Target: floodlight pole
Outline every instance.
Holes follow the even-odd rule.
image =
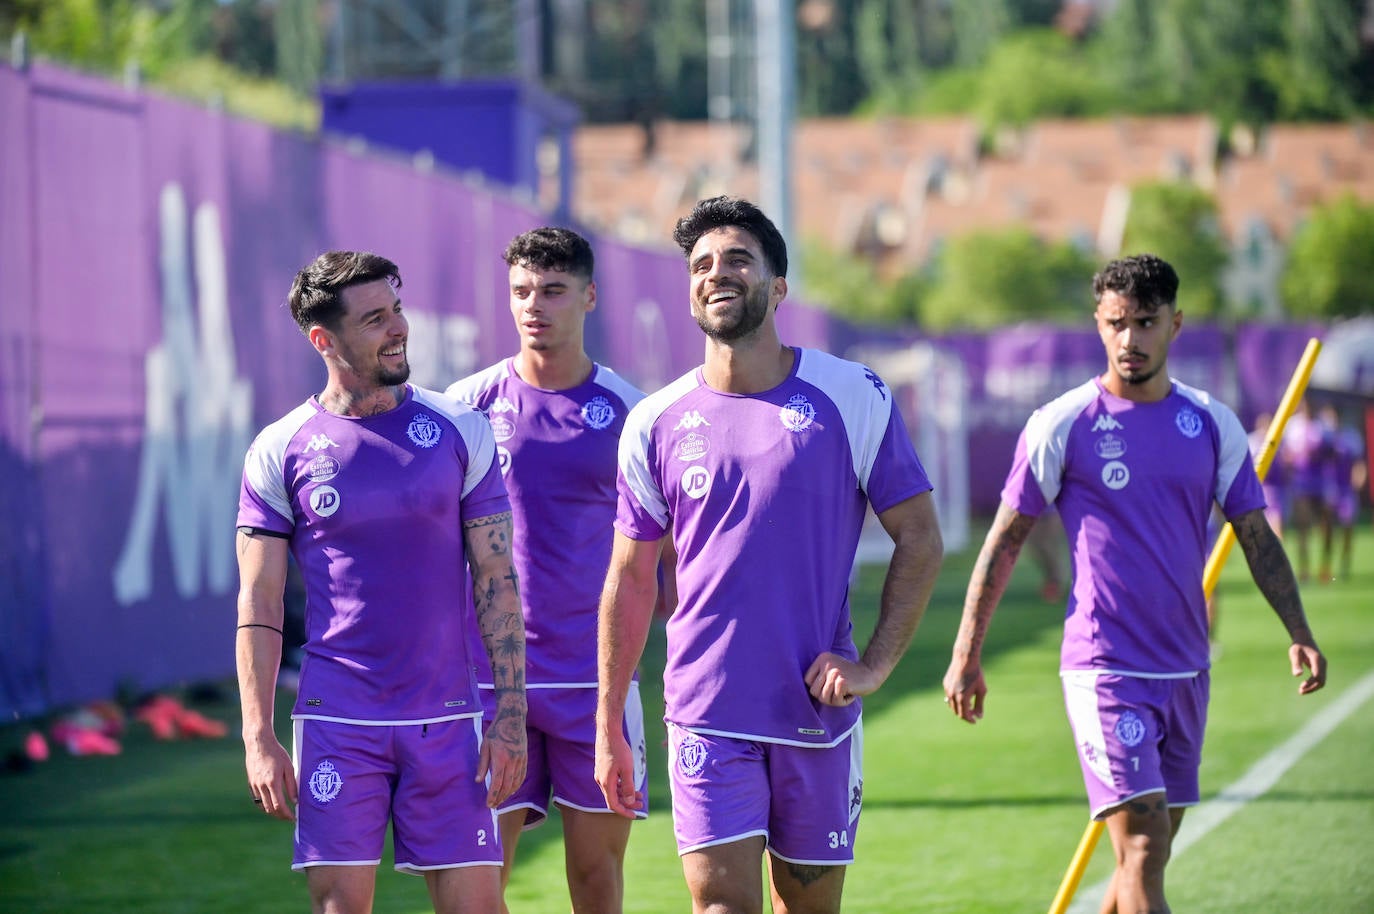
[[[757,160],[761,208],[768,214],[787,242],[790,256],[789,285],[800,288],[801,278],[797,264],[799,251],[794,234],[792,179],[792,132],[795,116],[796,49],[794,2],[790,0],[758,0],[754,5],[757,56]]]

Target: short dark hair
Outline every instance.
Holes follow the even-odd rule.
[[[320,255],[296,274],[291,287],[288,300],[293,318],[302,331],[308,333],[312,326],[319,325],[331,330],[336,330],[343,313],[342,291],[346,288],[384,278],[397,290],[402,284],[398,267],[390,259],[368,252],[330,251]]]
[[[774,223],[755,205],[744,199],[725,196],[719,196],[699,201],[692,212],[677,222],[672,236],[688,259],[701,236],[715,229],[732,226],[748,231],[760,244],[767,266],[774,276],[786,277],[788,265],[786,242]]]
[[[1179,284],[1179,278],[1173,267],[1161,258],[1151,254],[1140,254],[1112,261],[1103,267],[1093,278],[1093,294],[1095,302],[1100,303],[1103,293],[1110,291],[1134,300],[1140,309],[1152,312],[1162,307],[1174,308]]]
[[[514,238],[507,247],[503,255],[505,261],[510,267],[518,265],[545,271],[549,270],[569,273],[591,280],[594,269],[594,256],[590,243],[576,232],[563,228],[546,226],[528,231]]]

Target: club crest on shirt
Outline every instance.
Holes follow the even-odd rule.
[[[312,482],[320,483],[325,482],[333,478],[339,473],[341,466],[338,460],[327,455],[322,454],[314,458],[306,467],[305,472],[306,477]]]
[[[813,404],[802,394],[795,394],[779,411],[779,418],[785,428],[795,433],[799,433],[807,428],[813,423],[816,412]]]
[[[312,490],[309,497],[309,503],[311,510],[319,517],[324,518],[334,515],[340,506],[341,499],[338,491],[331,486],[321,485]]]
[[[677,459],[688,462],[700,459],[709,449],[709,440],[704,436],[693,431],[679,441],[677,448]]]
[[[1104,465],[1101,474],[1102,481],[1109,489],[1116,490],[1122,489],[1129,483],[1130,475],[1128,467],[1121,461],[1113,460]]]
[[[418,446],[425,448],[431,448],[437,445],[441,436],[441,428],[438,423],[426,414],[418,412],[411,420],[407,430],[407,435],[412,442]]]
[[[693,777],[699,774],[704,768],[707,757],[706,744],[692,733],[684,733],[677,752],[677,763],[679,772],[686,776]]]
[[[496,450],[499,468],[503,477],[507,475],[511,467],[513,458],[511,453],[505,446],[497,446]]]
[[[1184,406],[1175,417],[1176,426],[1183,435],[1190,439],[1195,438],[1201,433],[1203,425],[1200,415],[1192,407]]]
[[[317,802],[324,804],[328,803],[338,796],[342,787],[342,777],[329,760],[324,760],[319,763],[311,775],[308,783],[312,795]]]
[[[589,427],[595,430],[602,430],[610,426],[616,416],[616,410],[605,396],[596,396],[582,406],[581,413],[584,423]]]
[[[1146,734],[1146,726],[1142,719],[1133,711],[1127,710],[1118,718],[1114,731],[1117,737],[1124,746],[1131,748],[1138,746],[1143,740]]]
[[[1113,460],[1121,457],[1126,451],[1126,442],[1108,432],[1094,443],[1095,454],[1104,459]]]

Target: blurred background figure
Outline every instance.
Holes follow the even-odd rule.
[[[1286,428],[1280,452],[1291,494],[1291,523],[1296,535],[1297,570],[1299,580],[1303,582],[1310,580],[1309,551],[1309,534],[1314,524],[1319,524],[1324,508],[1322,496],[1322,477],[1319,457],[1323,444],[1322,427],[1313,414],[1310,403],[1304,398]]]
[[[1284,530],[1284,520],[1288,512],[1286,501],[1287,493],[1285,484],[1286,470],[1284,462],[1276,455],[1262,481],[1262,486],[1267,505],[1265,515],[1277,535],[1282,538]],[[1273,419],[1272,414],[1262,411],[1256,417],[1248,437],[1249,450],[1253,461],[1258,466],[1264,443]]]
[[[1342,423],[1340,414],[1334,405],[1328,404],[1318,409],[1318,423],[1323,434],[1323,445],[1319,453],[1319,466],[1322,485],[1322,549],[1319,569],[1320,581],[1336,580],[1333,559],[1339,562],[1339,577],[1348,579],[1351,573],[1353,527],[1359,511],[1359,494],[1365,483],[1367,468],[1364,458],[1364,444],[1358,429]]]

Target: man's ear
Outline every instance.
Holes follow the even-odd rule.
[[[788,289],[787,281],[785,277],[779,276],[774,276],[770,283],[770,297],[775,310],[786,296]]]
[[[585,310],[588,313],[595,310],[597,302],[597,292],[596,285],[594,280],[589,280],[587,286],[587,304]]]
[[[311,327],[307,334],[308,340],[321,356],[332,353],[335,343],[333,335],[321,325],[316,324]]]

